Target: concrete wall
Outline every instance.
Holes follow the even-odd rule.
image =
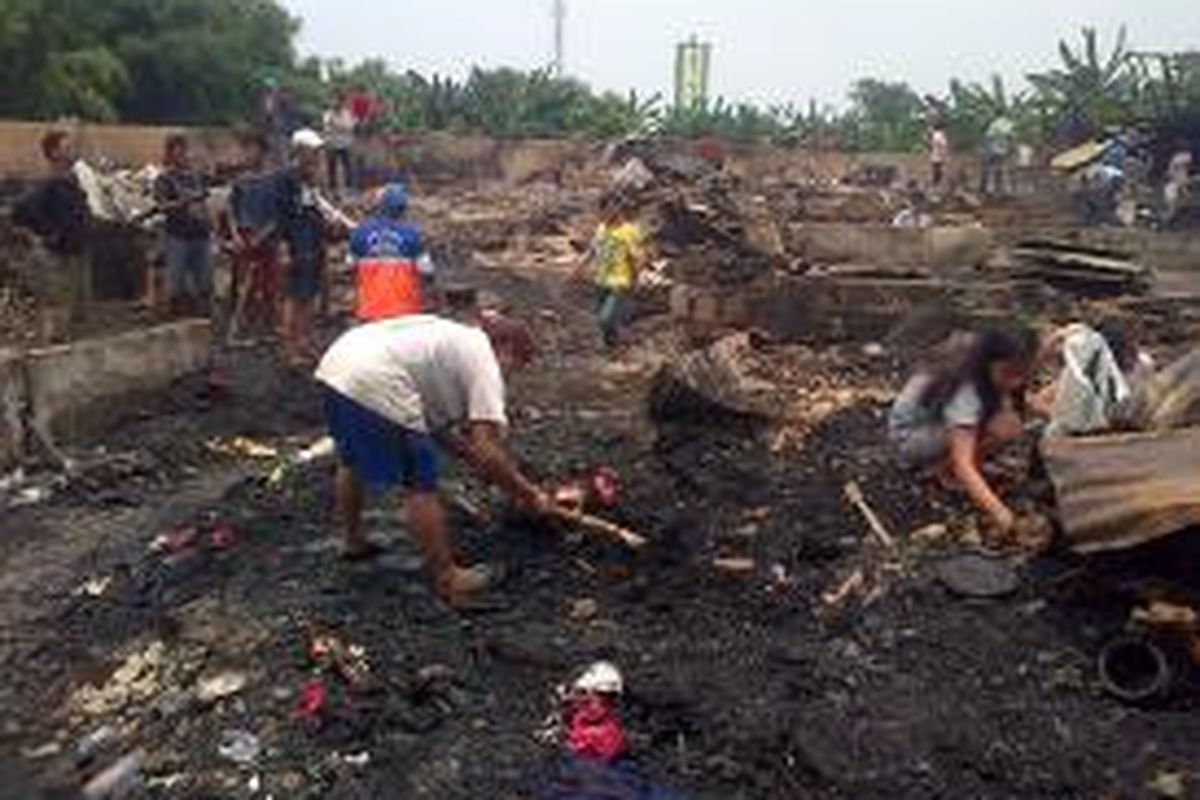
[[[166,137],[175,133],[186,133],[191,137],[196,157],[200,163],[232,162],[236,157],[236,143],[232,131],[216,129],[78,124],[64,124],[0,121],[0,180],[27,180],[41,177],[46,171],[40,147],[41,137],[50,130],[65,130],[73,134],[82,157],[91,162],[109,162],[124,166],[138,167],[160,162]]]
[[[24,433],[21,421],[21,413],[26,395],[26,390],[23,367],[20,352],[10,350],[0,350],[0,469],[17,462],[23,455]]]
[[[8,408],[9,413],[0,415],[0,468],[11,466],[20,456],[25,432],[12,410],[27,407],[35,424],[64,443],[104,425],[123,413],[122,400],[163,389],[177,379],[207,367],[211,343],[211,324],[206,320],[186,320],[110,337],[83,340],[65,345],[0,355],[0,412]]]
[[[458,136],[440,133],[381,138],[363,144],[362,149],[369,160],[423,176],[438,172],[519,182],[602,150],[602,143],[566,139],[505,141],[479,136]],[[61,129],[74,133],[83,156],[91,161],[109,161],[126,167],[160,162],[164,138],[176,132],[191,136],[198,159],[203,163],[229,163],[236,159],[236,144],[232,130],[222,129],[0,121],[0,179],[26,180],[42,176],[44,169],[39,140],[48,130]],[[863,164],[894,166],[903,178],[924,178],[928,169],[924,157],[918,154],[848,154],[829,151],[786,150],[763,145],[729,147],[729,163],[731,170],[757,179],[766,176],[836,179]],[[973,170],[973,159],[960,157],[952,163],[950,174]],[[691,142],[665,144],[670,148],[695,149]]]
[[[868,225],[837,223],[798,223],[789,227],[789,251],[816,264],[847,264],[876,266],[883,270],[902,271],[925,269],[935,272],[951,271],[983,264],[995,244],[993,232],[981,227],[937,227],[925,229],[901,229],[883,225]]]

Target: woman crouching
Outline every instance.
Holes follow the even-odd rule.
[[[1039,337],[1033,330],[1021,328],[1012,330],[987,330],[974,336],[943,364],[923,369],[910,379],[892,407],[889,418],[889,438],[906,464],[913,468],[936,468],[941,479],[953,481],[964,490],[975,506],[988,515],[1003,533],[1012,530],[1016,516],[987,481],[981,468],[982,459],[1022,435],[1025,391],[1039,353]]]

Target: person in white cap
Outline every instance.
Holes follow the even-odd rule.
[[[284,355],[291,365],[300,366],[311,364],[316,358],[313,341],[313,304],[320,293],[326,270],[326,240],[329,229],[352,229],[356,224],[323,197],[318,188],[324,144],[322,137],[312,129],[300,129],[292,135],[293,166],[282,174],[279,189],[280,205],[279,220],[288,249],[289,260],[284,283],[284,301],[282,330]]]

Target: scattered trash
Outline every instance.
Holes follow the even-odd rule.
[[[1182,800],[1188,796],[1188,783],[1186,774],[1178,771],[1161,771],[1147,785],[1148,789],[1161,797],[1171,800]]]
[[[54,757],[60,753],[62,749],[60,745],[56,742],[50,742],[33,748],[22,748],[21,753],[22,757],[28,760],[36,761]]]
[[[444,664],[434,664],[425,666],[418,670],[417,675],[417,681],[420,686],[425,688],[438,683],[446,683],[454,680],[456,673],[452,667]]]
[[[278,486],[293,471],[301,467],[323,460],[331,459],[336,453],[336,444],[331,437],[326,436],[318,440],[273,470],[268,478],[268,486]]]
[[[219,551],[226,550],[234,546],[238,537],[234,528],[227,524],[219,524],[210,531],[208,539],[211,549]]]
[[[20,489],[15,494],[8,502],[8,508],[15,509],[36,505],[46,501],[52,496],[52,490],[44,486],[34,486]]]
[[[788,572],[785,566],[779,563],[776,563],[771,566],[769,571],[770,581],[770,590],[777,592],[781,592],[791,588],[795,585],[795,580]]]
[[[856,570],[844,579],[834,588],[822,594],[822,601],[826,607],[833,609],[842,605],[852,596],[866,590],[866,575],[861,568]]]
[[[616,703],[623,692],[623,679],[618,669],[609,662],[595,662],[574,683],[564,702],[565,742],[568,750],[578,758],[610,762],[622,754],[626,747],[625,737],[616,713]]]
[[[91,779],[83,788],[83,794],[86,800],[128,800],[136,796],[141,792],[143,785],[141,774],[142,756],[139,752],[124,757]]]
[[[247,437],[240,436],[227,440],[213,439],[206,442],[206,447],[212,452],[224,455],[245,457],[257,459],[275,459],[279,457],[279,451],[275,447],[261,443]]]
[[[259,738],[248,731],[235,729],[227,729],[221,733],[217,749],[221,756],[240,765],[247,765],[256,761],[261,753],[262,747]]]
[[[589,486],[589,504],[598,509],[611,509],[616,507],[619,501],[621,488],[620,476],[614,469],[607,467],[600,467],[591,475]]]
[[[76,596],[99,597],[103,595],[111,585],[113,580],[111,576],[104,576],[102,577],[95,577],[86,581],[77,588],[74,593]]]
[[[842,488],[846,498],[862,515],[867,522],[871,532],[881,546],[888,549],[894,547],[896,541],[867,502],[864,494],[858,483],[854,481],[850,481]]]
[[[371,671],[365,648],[359,645],[347,645],[335,636],[329,635],[322,635],[314,638],[309,646],[309,657],[318,669],[334,673],[340,677],[355,691],[367,691],[374,688]]]
[[[615,713],[613,698],[595,693],[585,693],[569,698],[566,716],[566,747],[576,757],[609,762],[621,755],[626,747],[625,737]]]
[[[85,767],[93,761],[102,749],[114,740],[117,732],[113,727],[106,725],[81,738],[76,745],[72,755],[74,764],[78,768]]]
[[[597,601],[591,598],[581,598],[571,602],[569,606],[568,615],[571,620],[580,622],[589,620],[595,617],[598,612],[599,608]]]
[[[947,539],[950,535],[950,531],[947,525],[940,523],[935,523],[921,527],[912,532],[909,536],[910,541],[917,543],[926,545],[938,543]]]
[[[756,563],[752,558],[729,557],[718,557],[713,559],[712,564],[714,569],[727,575],[739,577],[744,577],[752,575],[756,569]]]
[[[598,661],[589,666],[572,685],[573,689],[580,692],[591,692],[603,694],[622,694],[624,686],[622,676],[618,668],[609,662],[603,661]]]
[[[151,551],[173,555],[178,554],[195,546],[199,540],[199,531],[194,527],[183,527],[160,535],[154,539],[150,546]]]
[[[587,510],[610,510],[618,506],[620,495],[620,476],[614,469],[607,467],[600,467],[584,477],[566,483],[556,489],[554,495],[555,504],[574,513],[581,513]]]
[[[367,766],[371,760],[371,754],[367,751],[363,751],[355,754],[349,754],[342,756],[342,761],[348,765],[357,768],[362,768]]]
[[[946,587],[956,594],[974,598],[995,598],[1016,592],[1020,582],[1016,568],[1007,558],[979,553],[967,553],[943,559],[936,567],[936,576]]]
[[[1144,638],[1123,635],[1105,645],[1097,659],[1098,674],[1101,684],[1106,691],[1126,703],[1135,704],[1145,703],[1163,697],[1171,684],[1171,673],[1166,656],[1156,644]]]
[[[328,692],[324,683],[318,679],[314,679],[305,683],[301,690],[295,710],[296,717],[305,722],[318,722],[326,710],[328,699]]]
[[[243,672],[227,671],[209,678],[201,679],[198,684],[196,694],[197,700],[203,705],[211,705],[242,690],[247,682],[247,677]]]
[[[873,358],[879,358],[886,355],[886,350],[884,346],[877,342],[870,342],[862,346],[862,351],[865,356]]]
[[[1200,619],[1200,615],[1191,607],[1163,601],[1153,601],[1148,606],[1136,608],[1131,612],[1131,622],[1154,628],[1171,628],[1187,631],[1194,629]]]
[[[76,690],[70,702],[73,712],[88,718],[99,718],[124,708],[132,702],[145,702],[163,692],[162,678],[166,663],[166,648],[162,641],[154,641],[141,650],[134,652],[127,656],[101,687],[87,684]]]

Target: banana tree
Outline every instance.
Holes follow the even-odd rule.
[[[1028,78],[1040,100],[1053,110],[1058,120],[1067,130],[1069,138],[1078,139],[1093,135],[1103,126],[1125,122],[1131,115],[1131,75],[1128,64],[1127,31],[1122,25],[1110,53],[1102,58],[1095,28],[1083,28],[1082,45],[1074,50],[1065,40],[1058,43],[1061,66],[1047,72],[1031,74]]]
[[[1020,92],[1009,92],[1001,76],[993,75],[989,84],[973,83],[968,84],[956,79],[951,81],[949,102],[940,104],[948,117],[952,141],[958,150],[972,150],[978,146],[989,124],[998,117],[1004,116],[1013,121],[1022,137],[1033,137],[1037,135],[1039,126],[1038,104],[1029,94]]]

